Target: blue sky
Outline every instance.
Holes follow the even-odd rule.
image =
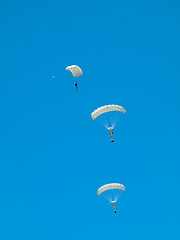
[[[0,6],[1,33],[0,46],[1,75],[0,86],[0,142],[1,146],[0,151],[0,238],[4,240],[25,239],[128,239],[179,239],[179,203],[180,197],[178,184],[179,178],[179,140],[180,130],[179,125],[180,57],[180,5],[179,1],[131,1],[98,0],[86,1],[30,1],[1,1]],[[115,141],[112,145],[107,130],[91,119],[90,115],[93,110],[105,104],[117,104],[124,107],[128,113],[121,116],[114,132]],[[97,196],[97,190],[100,186],[110,182],[118,182],[125,185],[126,190],[121,196],[118,203],[118,214],[114,214],[111,206],[103,199]],[[66,66],[76,64],[83,69],[84,75],[79,78],[79,93],[75,91],[74,80],[69,72],[65,71]]]

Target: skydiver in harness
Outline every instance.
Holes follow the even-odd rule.
[[[113,128],[111,124],[111,127],[108,128],[111,138],[111,142],[114,142],[113,137]]]
[[[75,81],[76,92],[77,91],[78,91],[77,81]]]
[[[114,211],[115,214],[117,211],[116,205],[116,201],[111,201]]]

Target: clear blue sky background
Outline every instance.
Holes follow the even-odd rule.
[[[1,36],[0,41],[0,146],[0,240],[67,239],[89,240],[94,239],[143,239],[180,239],[179,222],[179,191],[178,178],[180,166],[179,157],[180,116],[179,112],[180,72],[180,1],[155,0],[149,1],[120,0],[64,1],[58,0],[28,1],[9,1],[1,0],[0,7]],[[119,123],[115,129],[115,141],[112,145],[107,130],[91,119],[90,114],[95,108],[107,104],[117,104],[124,107],[127,113],[121,117]],[[97,196],[97,190],[100,186],[110,182],[118,182],[125,185],[126,191],[121,195],[118,205],[118,214],[114,214],[112,208],[104,199]],[[66,66],[76,64],[83,68],[84,74],[79,80],[79,92],[75,92],[74,81],[70,73],[65,70]]]

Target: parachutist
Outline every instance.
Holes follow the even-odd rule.
[[[114,142],[113,135],[113,127],[114,127],[117,120],[118,114],[115,118],[115,116],[113,117],[114,113],[116,115],[115,112],[121,112],[126,113],[126,110],[122,107],[118,105],[112,104],[113,105],[108,105],[102,106],[93,111],[91,114],[92,119],[95,120],[97,118],[101,121],[98,121],[104,125],[107,130],[108,128],[109,133],[111,137],[111,142]],[[110,127],[109,123],[113,124]],[[107,114],[108,112],[108,116]],[[116,117],[116,121],[115,119]]]
[[[111,142],[114,142],[113,137],[113,127],[112,126],[108,128],[111,138]]]
[[[78,91],[77,81],[75,81],[76,92],[77,91]]]
[[[107,192],[106,197],[109,196],[108,199],[109,205],[110,203],[113,207],[114,214],[115,213],[117,212],[116,203],[120,192],[118,191],[125,191],[125,186],[121,184],[117,183],[109,183],[111,184],[106,184],[102,186],[98,189],[97,194],[99,197],[102,193]]]
[[[83,75],[83,73],[80,67],[76,65],[74,65],[66,67],[66,70],[68,70],[72,73],[73,77],[78,77],[82,75]],[[75,81],[76,92],[77,91],[78,91],[77,81]]]
[[[114,211],[115,214],[117,210],[116,207],[116,201],[112,201],[112,203],[111,201]]]

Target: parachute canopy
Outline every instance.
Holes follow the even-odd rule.
[[[83,75],[83,73],[80,67],[76,65],[71,65],[73,66],[69,66],[65,69],[70,71],[71,71],[71,72],[73,76],[73,77],[77,77]]]
[[[104,185],[103,186],[99,188],[97,192],[98,196],[102,194],[100,193],[106,192],[104,191],[110,190],[117,189],[125,191],[125,186],[121,184],[117,183],[112,183]]]
[[[95,111],[91,113],[91,116],[94,121],[98,116],[99,116],[104,113],[110,112],[113,111],[117,111],[121,112],[126,113],[125,109],[123,107],[116,105],[112,104],[114,105],[106,105],[96,109]]]

